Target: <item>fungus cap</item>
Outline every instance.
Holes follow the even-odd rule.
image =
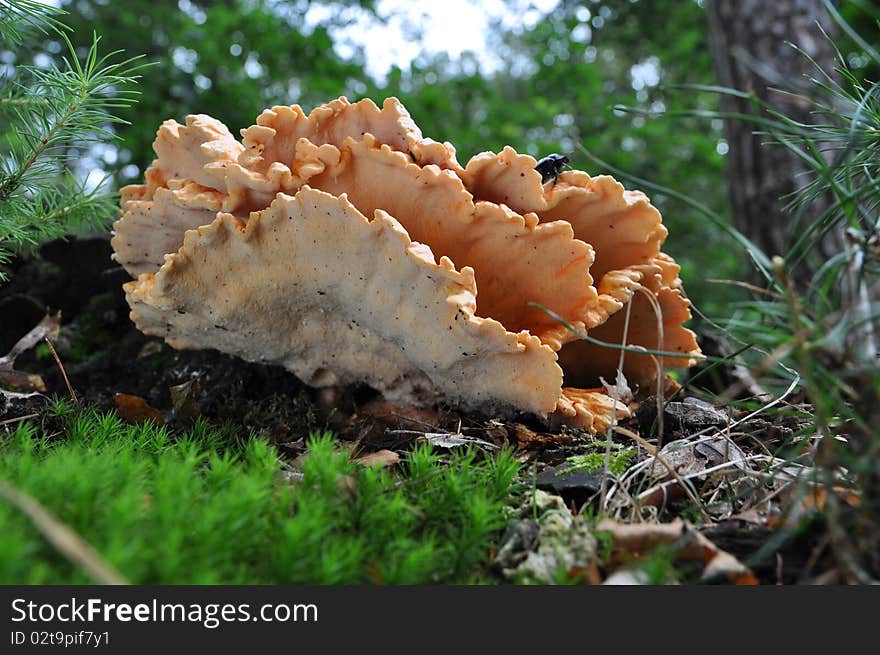
[[[316,387],[364,381],[391,398],[433,402],[441,399],[466,407],[492,407],[504,412],[514,408],[544,414],[555,410],[563,377],[553,350],[528,332],[510,333],[497,321],[474,316],[476,288],[472,268],[456,269],[447,257],[437,263],[429,248],[413,243],[402,226],[390,215],[378,209],[370,221],[343,195],[337,197],[305,186],[294,196],[279,194],[267,209],[252,214],[246,222],[221,212],[211,224],[188,231],[179,252],[170,255],[156,274],[145,274],[125,287],[135,323],[144,333],[161,336],[176,348],[215,348],[251,361],[282,365]]]
[[[307,114],[296,104],[264,111],[239,144],[222,125],[203,115],[187,117],[185,126],[166,120],[154,144],[158,158],[147,172],[145,185],[126,186],[113,244],[117,258],[137,279],[124,287],[137,326],[179,348],[214,348],[251,360],[282,365],[315,387],[364,381],[397,402],[443,402],[490,412],[526,411],[599,431],[630,411],[599,387],[599,377],[613,378],[620,353],[578,340],[571,327],[607,341],[681,352],[664,365],[688,366],[699,352],[692,332],[681,326],[690,316],[675,262],[659,250],[667,234],[659,213],[642,193],[627,191],[612,178],[568,170],[544,186],[534,159],[510,149],[476,156],[462,169],[451,145],[425,139],[402,105],[391,97],[379,108],[369,99],[351,104],[342,97]],[[660,365],[652,355],[626,355],[625,372],[641,385],[649,384]],[[621,331],[626,314],[631,318],[625,342]],[[553,310],[563,324],[537,306]]]

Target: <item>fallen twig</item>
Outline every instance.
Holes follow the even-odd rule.
[[[39,414],[35,413],[25,415],[0,421],[0,426],[6,425],[22,421],[39,416]]]
[[[98,554],[84,539],[45,508],[34,498],[17,489],[6,481],[0,479],[0,495],[26,515],[45,538],[51,544],[70,561],[82,569],[98,583],[109,585],[126,585],[130,583]]]

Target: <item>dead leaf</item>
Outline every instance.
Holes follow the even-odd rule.
[[[52,340],[57,339],[60,329],[61,312],[54,315],[47,315],[32,329],[19,340],[6,355],[0,358],[0,384],[26,391],[46,392],[47,389],[43,380],[39,375],[16,371],[14,365],[16,358],[46,339]]]
[[[641,503],[651,505],[658,505],[681,496],[684,492],[679,481],[686,478],[692,480],[696,478],[703,480],[715,470],[726,475],[728,480],[739,477],[742,471],[751,470],[745,453],[729,439],[719,436],[708,438],[703,437],[698,440],[680,439],[666,444],[654,457],[654,463],[649,472],[649,480],[652,486],[641,493],[638,498]]]
[[[488,450],[498,450],[499,446],[484,440],[464,435],[460,433],[455,434],[451,433],[424,433],[418,439],[418,441],[424,441],[436,447],[450,449],[468,445],[474,445],[485,448]]]
[[[660,450],[654,463],[651,472],[652,477],[657,481],[668,479],[670,475],[668,469],[660,460],[661,458],[681,476],[685,476],[697,474],[726,462],[732,462],[735,468],[747,468],[746,457],[742,450],[729,440],[721,437],[707,439],[703,438],[695,442],[685,439],[674,441],[667,444]]]
[[[488,436],[502,436],[506,438],[497,440],[503,443],[510,439],[515,440],[518,450],[542,450],[549,447],[569,444],[574,441],[574,437],[566,433],[555,434],[536,432],[521,423],[506,423],[494,419],[489,422]]]
[[[828,487],[811,484],[805,491],[794,484],[780,496],[786,509],[778,514],[768,518],[767,525],[774,528],[792,524],[798,524],[807,517],[823,511],[828,500]],[[861,507],[861,498],[857,491],[841,486],[834,486],[832,492],[837,499],[853,508]]]
[[[595,585],[601,584],[602,580],[596,560],[592,560],[587,566],[581,566],[575,565],[569,568],[566,575],[568,580],[582,584]]]
[[[0,384],[14,388],[29,391],[35,391],[43,393],[47,392],[47,388],[44,381],[40,375],[16,371],[11,369],[0,370]]]
[[[136,357],[136,359],[143,359],[159,353],[162,351],[162,342],[155,340],[150,340],[145,343]]]
[[[148,422],[152,422],[160,426],[165,425],[165,421],[161,413],[156,409],[152,407],[142,398],[138,396],[120,393],[114,393],[114,400],[117,406],[116,413],[122,420],[129,423],[138,424]]]
[[[339,475],[336,481],[337,490],[339,494],[339,496],[347,502],[351,501],[357,496],[358,486],[355,477],[348,475]]]
[[[197,378],[192,379],[179,385],[169,387],[172,404],[172,410],[174,418],[181,419],[193,418],[200,415],[201,411],[197,401],[198,396],[200,392],[200,385]]]
[[[618,400],[627,406],[634,400],[634,395],[628,384],[626,379],[621,370],[618,369],[615,384],[607,383],[601,376],[600,381],[604,388],[607,395]]]
[[[688,523],[680,519],[664,524],[623,524],[605,518],[597,527],[597,531],[610,533],[612,540],[612,562],[620,564],[645,557],[659,546],[665,545],[670,547],[677,561],[693,561],[704,564],[701,579],[706,580],[721,578],[738,585],[751,585],[758,584],[758,580],[750,570],[729,553],[720,549]]]
[[[353,462],[369,467],[378,467],[380,468],[393,466],[399,463],[400,459],[398,453],[387,449],[383,449],[357,458]]]
[[[401,405],[381,400],[374,400],[361,407],[358,412],[359,417],[369,417],[388,425],[399,425],[401,420],[424,425],[439,425],[441,418],[439,411],[431,409],[418,408],[406,405]]]

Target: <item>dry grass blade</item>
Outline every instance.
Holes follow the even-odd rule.
[[[48,336],[46,336],[45,340],[59,368],[65,382],[71,398],[74,403],[78,403],[78,399],[74,390],[70,382],[63,365],[55,349]]]
[[[612,406],[612,419],[606,435],[606,446],[604,456],[604,468],[605,474],[602,479],[600,490],[601,511],[605,510],[606,487],[610,468],[613,429],[617,423],[616,409],[619,399],[619,383],[623,378],[623,369],[625,358],[625,349],[620,351],[615,383],[613,387],[612,398],[614,402]],[[625,321],[621,341],[621,345],[625,345],[628,337],[629,326],[631,314],[632,303],[629,303],[626,308]]]
[[[45,508],[34,498],[20,491],[6,481],[0,480],[0,495],[22,512],[28,517],[47,540],[52,545],[70,561],[84,571],[98,583],[108,585],[125,585],[130,584],[120,573],[102,559],[98,553],[80,536]]]
[[[611,507],[615,496],[619,493],[624,497],[621,501],[622,505],[634,507],[639,511],[639,505],[633,503],[633,499],[644,498],[646,492],[630,488],[638,485],[641,478],[640,474],[652,468],[657,462],[671,474],[672,479],[662,484],[652,486],[649,491],[662,491],[668,487],[678,483],[698,509],[703,510],[703,505],[696,498],[690,487],[685,481],[697,476],[681,476],[658,454],[654,452],[653,456],[636,463],[620,476],[604,498],[606,507]],[[707,429],[691,435],[695,439],[691,445],[714,439],[730,440],[730,430],[752,419],[784,401],[797,387],[800,381],[800,375],[778,362],[795,377],[783,393],[761,407],[732,422],[722,430]],[[729,468],[731,463],[726,463],[717,470]],[[703,471],[700,475],[714,472],[713,468]],[[766,456],[751,456],[748,460]]]
[[[614,426],[614,431],[619,434],[631,439],[636,442],[647,451],[650,456],[654,456],[658,449],[652,444],[635,432],[631,430],[618,426]]]
[[[712,278],[706,278],[705,282],[710,283],[723,284],[738,287],[762,296],[768,297],[774,300],[779,300],[783,297],[771,289],[766,289],[750,283],[743,281]]]
[[[664,439],[663,400],[663,390],[665,374],[664,371],[664,360],[651,354],[650,356],[655,365],[656,371],[656,383],[655,398],[657,413],[657,428],[658,442],[662,443]],[[657,298],[651,293],[649,289],[640,284],[636,288],[637,292],[643,294],[651,306],[656,319],[657,333],[657,349],[661,351],[665,349],[665,341],[663,325],[663,313]]]

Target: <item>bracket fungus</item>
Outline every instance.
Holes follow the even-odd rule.
[[[282,365],[314,387],[365,382],[396,402],[438,403],[502,414],[524,412],[602,431],[630,409],[606,392],[600,378],[614,379],[621,352],[581,340],[568,326],[606,341],[681,354],[659,361],[655,355],[626,352],[623,369],[630,380],[650,390],[663,366],[690,367],[699,353],[694,334],[681,325],[691,316],[674,261],[659,250],[667,234],[658,212],[641,192],[627,191],[612,178],[565,170],[545,184],[533,158],[506,147],[500,154],[481,153],[462,168],[451,145],[424,138],[404,107],[392,97],[380,108],[368,99],[353,104],[342,97],[307,114],[297,105],[267,109],[237,142],[223,124],[205,115],[187,116],[185,126],[169,119],[160,128],[153,146],[157,156],[141,184],[123,188],[121,217],[114,226],[113,255],[135,279],[124,286],[133,321],[144,333],[160,336],[175,348],[213,348],[253,361]],[[552,310],[567,326],[538,306]]]

